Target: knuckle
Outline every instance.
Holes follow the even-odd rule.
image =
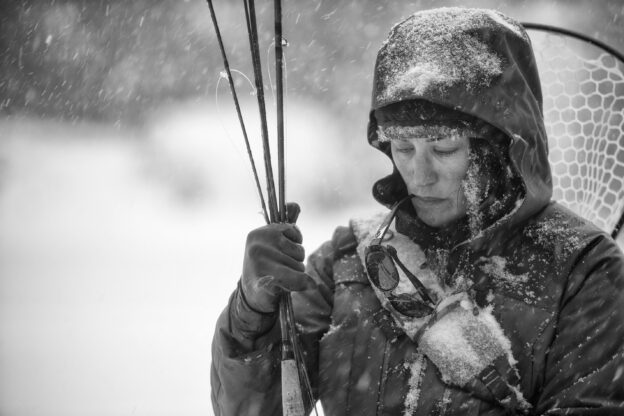
[[[248,257],[256,259],[263,256],[265,249],[263,245],[255,242],[253,242],[247,245],[247,253]]]
[[[247,240],[246,240],[248,244],[253,242],[259,239],[263,232],[263,230],[262,228],[258,228],[249,232],[247,236]]]
[[[277,245],[277,249],[281,252],[285,254],[287,253],[289,247],[288,240],[287,240],[284,238],[279,238],[276,245]]]

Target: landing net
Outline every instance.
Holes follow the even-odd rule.
[[[624,210],[624,62],[617,55],[587,41],[564,34],[529,28],[528,32],[533,43],[541,79],[544,98],[544,114],[550,149],[549,159],[552,167],[554,191],[553,198],[611,234],[621,223]]]

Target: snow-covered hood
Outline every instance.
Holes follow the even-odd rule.
[[[548,155],[547,138],[543,121],[541,88],[530,40],[520,24],[496,11],[483,9],[442,8],[417,12],[395,26],[379,51],[376,63],[368,135],[369,144],[384,151],[377,137],[377,122],[374,114],[375,110],[400,101],[422,99],[477,117],[502,131],[510,138],[509,153],[513,167],[523,180],[525,191],[524,199],[514,212],[498,223],[512,226],[535,214],[548,203],[552,194],[552,183]]]

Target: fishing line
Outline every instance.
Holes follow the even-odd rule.
[[[217,112],[219,124],[227,139],[234,149],[237,155],[243,160],[248,152],[241,147],[238,141],[233,138],[233,135],[224,121],[228,112],[222,111],[219,98],[220,96],[219,88],[222,80],[227,80],[227,75],[226,71],[222,71],[217,81],[215,88],[215,104]],[[250,95],[255,95],[255,89],[250,79],[242,72],[234,68],[230,68],[231,72],[238,74],[244,78],[252,89]],[[263,186],[257,186],[259,193]],[[268,218],[265,214],[265,220],[268,224]],[[266,209],[264,207],[261,215]],[[254,173],[254,177],[259,176]],[[258,179],[261,184],[262,180]],[[252,172],[253,174],[253,167]]]
[[[274,103],[276,101],[276,97],[275,93],[276,87],[273,81],[270,70],[267,70],[269,84],[273,99]],[[267,49],[266,56],[268,62],[271,58],[271,51],[274,50],[275,40],[273,40]],[[284,80],[283,82],[284,86],[284,90],[286,92],[285,80],[287,77],[287,65],[285,59],[283,61],[283,68],[284,66],[283,75]],[[288,42],[283,38],[282,43],[283,46],[288,46]],[[286,107],[287,99],[287,93],[285,92],[286,96],[284,100],[284,104]],[[286,112],[284,112],[284,116],[286,116]]]
[[[274,103],[276,102],[275,87],[273,83],[270,70],[267,70],[268,80]],[[274,44],[275,46],[275,41],[273,41],[269,46],[267,49],[266,56],[266,60],[269,61],[271,57],[271,49],[272,51]]]
[[[215,104],[217,112],[219,124],[220,124],[224,132],[226,137],[236,150],[240,157],[244,160],[245,156],[242,150],[236,143],[229,129],[226,125],[223,120],[225,118],[224,113],[221,108],[220,104],[219,95],[220,97],[219,89],[222,80],[227,80],[227,75],[226,71],[221,71],[215,87]],[[247,76],[243,73],[235,69],[231,68],[231,73],[237,73],[244,77],[248,82],[252,90],[251,94],[255,94],[255,89],[253,85]]]
[[[228,140],[232,145],[236,151],[239,156],[244,159],[242,151],[236,144],[229,132],[229,130],[224,123],[219,100],[219,87],[222,79],[227,79],[227,74],[223,71],[222,71],[215,85],[215,107],[217,111],[218,120],[221,127],[225,135]]]
[[[287,107],[288,97],[287,88],[286,86],[288,67],[285,59],[284,58],[283,63],[284,70],[283,71],[283,81],[285,98],[284,99],[284,106]],[[276,97],[275,92],[276,87],[272,79],[270,71],[267,71],[270,89],[272,93],[272,97],[274,102],[276,101]],[[266,56],[268,62],[271,58],[271,50],[274,49],[275,40],[273,40],[267,49]],[[284,39],[282,39],[283,46],[288,46],[288,42]],[[288,117],[287,116],[287,111],[284,111],[284,118]]]

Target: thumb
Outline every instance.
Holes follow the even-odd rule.
[[[301,210],[300,206],[296,203],[294,202],[290,202],[286,204],[286,212],[287,222],[293,224],[295,224],[301,211]]]

